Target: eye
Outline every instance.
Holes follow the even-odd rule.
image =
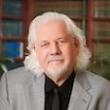
[[[40,47],[46,47],[50,44],[48,42],[44,42],[40,44]]]
[[[68,41],[65,39],[59,39],[58,42],[62,44],[62,43],[66,43]]]

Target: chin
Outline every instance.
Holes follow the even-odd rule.
[[[47,70],[48,74],[49,74],[53,77],[61,77],[66,74],[68,69],[67,65],[66,65],[62,67],[58,66],[50,67],[49,66]]]

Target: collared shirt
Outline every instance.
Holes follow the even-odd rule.
[[[59,87],[50,79],[46,76],[45,85],[45,110],[51,110],[52,101],[53,95],[53,89],[56,88],[58,89],[60,101],[60,110],[67,110],[69,102],[72,89],[75,75],[73,72],[70,77],[63,83],[64,84]]]

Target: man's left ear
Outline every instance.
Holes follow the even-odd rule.
[[[80,43],[78,39],[76,38],[74,38],[75,42],[74,41],[76,48],[79,48],[80,47]]]

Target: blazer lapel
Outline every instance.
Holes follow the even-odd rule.
[[[33,93],[31,93],[32,97],[31,95],[32,101],[31,100],[32,105],[31,107],[32,109],[33,110],[44,110],[44,105],[45,99],[44,101],[45,97],[44,92],[44,87],[45,79],[44,75],[38,77],[35,75],[34,74],[33,80],[33,84],[31,88],[33,89],[29,90]]]
[[[69,105],[68,110],[87,110],[87,109],[92,97],[91,96],[88,92],[87,92],[90,87],[90,85],[85,74],[83,73],[79,74],[81,73],[76,73],[76,75],[74,83],[72,92]]]

